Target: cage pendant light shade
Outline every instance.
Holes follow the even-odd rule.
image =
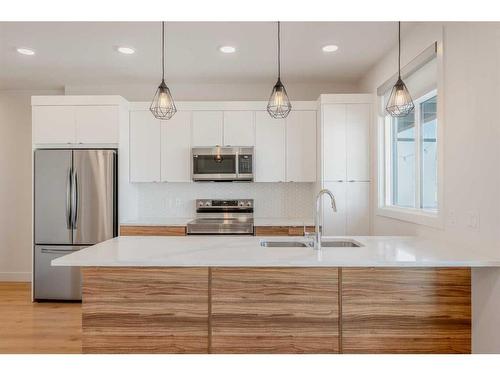
[[[414,109],[414,104],[410,94],[404,82],[399,78],[392,90],[386,106],[387,112],[393,117],[404,117],[411,113]]]
[[[287,117],[290,112],[292,107],[285,88],[279,78],[277,82],[273,88],[267,107],[268,112],[273,118],[278,119],[282,119]]]
[[[166,84],[164,79],[165,75],[165,22],[162,22],[162,34],[161,38],[162,46],[161,52],[162,52],[161,60],[162,68],[162,79],[160,84],[157,89],[150,106],[150,110],[156,119],[165,120],[169,120],[177,111],[174,101],[169,89]]]
[[[163,79],[157,90],[150,106],[150,110],[155,118],[162,120],[169,120],[177,111],[174,101],[169,89],[165,83]]]
[[[405,117],[414,110],[414,104],[410,94],[405,84],[401,78],[401,22],[398,22],[398,79],[396,83],[392,89],[390,96],[386,105],[386,111],[393,117]]]
[[[273,88],[272,92],[267,105],[267,110],[271,117],[277,119],[282,119],[287,117],[290,112],[292,107],[285,88],[281,81],[280,76],[280,72],[281,68],[280,63],[280,22],[278,22],[278,48],[277,52],[278,58],[278,78],[276,83]]]

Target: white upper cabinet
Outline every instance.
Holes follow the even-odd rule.
[[[33,144],[114,144],[119,142],[119,106],[69,105],[43,105],[43,106],[32,106]]]
[[[256,170],[255,180],[258,182],[278,182],[285,181],[285,120],[281,119],[272,119],[266,111],[257,111],[255,114],[256,136],[255,156],[256,160],[255,166]]]
[[[195,147],[222,145],[223,141],[223,111],[193,111],[192,116],[192,146]]]
[[[346,152],[346,105],[342,104],[324,104],[322,107],[322,120],[323,126],[322,147],[323,153],[322,157],[323,173],[323,181],[346,181],[346,161],[347,157]]]
[[[223,144],[226,146],[255,146],[255,138],[254,115],[253,111],[224,111],[224,119],[223,136],[224,140]]]
[[[73,106],[32,106],[32,113],[33,139],[33,144],[45,144],[76,143],[75,110]]]
[[[132,111],[130,114],[130,182],[159,182],[161,178],[161,122],[153,117],[150,111]]]
[[[165,182],[191,182],[190,164],[191,152],[190,148],[191,136],[191,112],[187,111],[178,111],[171,119],[166,121],[162,121],[161,126],[161,180]]]
[[[368,104],[346,104],[346,142],[347,158],[346,162],[347,166],[347,181],[366,181],[370,179],[369,166],[369,148],[370,150],[369,137],[370,107]]]
[[[316,179],[316,111],[291,111],[286,120],[286,180],[292,182],[314,182]]]
[[[78,143],[103,143],[105,144],[118,143],[119,139],[119,106],[75,106],[76,114],[76,136]]]
[[[370,104],[324,104],[322,107],[322,121],[323,125],[322,142],[322,147],[323,181],[365,181],[369,180],[369,140]]]

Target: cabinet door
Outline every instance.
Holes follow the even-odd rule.
[[[471,353],[471,272],[469,268],[388,267],[356,268],[342,268],[342,353],[355,353],[400,354],[407,353],[447,354]]]
[[[177,113],[169,120],[161,123],[161,180],[168,182],[191,182],[190,162],[191,120],[191,112],[182,111]]]
[[[314,182],[316,179],[316,111],[292,111],[286,119],[286,180],[298,182]]]
[[[160,181],[161,145],[161,138],[160,121],[154,118],[149,111],[134,111],[130,113],[130,182],[156,182]]]
[[[75,124],[75,107],[71,106],[32,106],[33,142],[35,144],[45,144],[68,143],[76,143]]]
[[[119,113],[118,106],[76,106],[76,137],[78,143],[119,143]]]
[[[192,143],[193,147],[202,146],[209,146],[222,145],[223,117],[223,111],[194,111],[192,115]]]
[[[370,209],[369,205],[370,187],[370,182],[348,182],[346,185],[346,235],[369,235],[369,218]]]
[[[255,112],[256,120],[256,148],[255,152],[256,164],[256,182],[280,182],[285,181],[285,120],[281,119],[272,119],[267,112],[263,111]]]
[[[329,189],[334,195],[336,202],[337,212],[334,212],[331,206],[330,200],[328,196],[323,196],[322,208],[323,222],[323,235],[330,236],[341,235],[346,235],[346,182],[329,182],[324,184],[324,188]]]
[[[369,142],[370,104],[348,104],[346,107],[346,141],[347,161],[347,180],[364,181],[369,180],[369,151],[370,147]]]
[[[317,268],[298,267],[266,268],[250,268],[216,267],[212,269],[211,290],[211,318],[212,326],[211,345],[212,353],[221,354],[238,353],[242,354],[255,353],[339,353],[339,330],[338,269],[325,267]]]
[[[322,107],[323,135],[322,143],[323,157],[323,181],[346,181],[346,105],[342,104],[329,104]]]
[[[255,130],[253,117],[254,117],[253,111],[224,111],[224,145],[229,146],[255,146]]]

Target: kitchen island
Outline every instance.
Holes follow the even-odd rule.
[[[262,247],[260,237],[193,236],[189,237],[119,237],[54,260],[53,266],[81,266],[83,275],[83,352],[88,353],[424,353],[471,353],[471,300],[470,267],[500,267],[500,257],[439,242],[413,237],[350,237],[362,247],[325,247],[319,252],[307,247]],[[287,241],[303,241],[302,237],[287,237]],[[282,242],[284,238],[265,238]]]

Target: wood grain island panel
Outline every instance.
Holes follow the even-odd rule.
[[[137,225],[133,226],[129,225],[120,225],[120,235],[123,236],[186,236],[186,226],[147,226]]]
[[[212,268],[211,293],[211,336],[212,340],[211,347],[213,353],[337,353],[339,347],[338,322],[338,268],[290,268]]]
[[[471,353],[471,282],[469,268],[342,268],[342,347],[344,353]]]
[[[83,267],[83,279],[82,348],[84,353],[471,353],[471,277],[469,268],[345,268],[297,267]]]
[[[304,226],[256,226],[254,231],[256,236],[304,236]],[[306,226],[306,232],[314,232],[315,228],[310,226]]]
[[[88,267],[83,269],[82,347],[83,353],[208,353],[208,268],[102,267]]]

